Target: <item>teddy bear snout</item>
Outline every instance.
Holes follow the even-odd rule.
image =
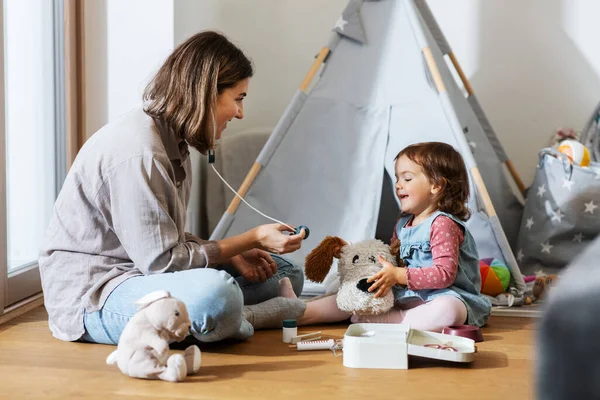
[[[368,290],[374,282],[367,282],[368,278],[364,278],[359,280],[356,286],[358,289],[366,293],[368,293]]]
[[[186,322],[181,323],[173,333],[176,339],[176,340],[180,341],[186,338],[190,332],[191,327],[191,323],[188,321],[184,321]]]
[[[372,264],[362,265],[349,271],[347,269],[345,272],[346,280],[356,282],[356,287],[363,292],[368,293],[368,289],[374,282],[369,283],[365,282],[371,277],[381,270],[381,264],[377,263],[378,264]]]

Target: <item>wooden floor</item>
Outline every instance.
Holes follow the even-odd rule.
[[[0,399],[208,399],[304,399],[308,400],[333,399],[480,399],[534,399],[533,369],[535,324],[538,319],[491,316],[488,326],[482,330],[486,341],[477,344],[478,350],[475,361],[467,365],[462,365],[412,358],[408,370],[374,370],[345,368],[342,363],[342,356],[336,357],[329,351],[298,352],[281,343],[281,330],[260,331],[248,342],[202,347],[202,366],[199,373],[182,383],[173,383],[132,379],[121,374],[117,367],[105,365],[105,358],[113,350],[113,346],[63,342],[53,338],[48,330],[45,310],[41,307],[0,326]],[[300,329],[299,333],[321,330],[335,338],[341,338],[347,326],[339,324]]]

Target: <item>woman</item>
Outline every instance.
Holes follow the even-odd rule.
[[[253,71],[251,63],[240,50],[219,33],[203,32],[190,38],[173,51],[146,89],[144,109],[133,110],[99,130],[83,146],[69,172],[56,202],[39,263],[50,328],[55,337],[64,340],[116,344],[126,323],[136,311],[135,300],[154,290],[163,289],[186,303],[192,322],[191,334],[200,341],[215,341],[227,338],[246,339],[254,333],[252,329],[275,325],[274,317],[294,316],[304,311],[304,303],[278,297],[281,291],[301,293],[304,278],[301,269],[281,258],[267,253],[284,254],[300,249],[304,232],[294,235],[284,233],[285,227],[278,224],[263,225],[237,236],[217,241],[202,240],[184,231],[185,217],[192,183],[188,145],[204,154],[215,146],[229,120],[243,118],[243,103]]]

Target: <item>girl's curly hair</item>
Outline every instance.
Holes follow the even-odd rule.
[[[437,202],[437,208],[442,211],[455,216],[464,221],[468,220],[471,214],[467,206],[470,191],[468,173],[463,158],[459,152],[454,149],[451,145],[440,142],[424,142],[411,145],[405,148],[396,156],[395,160],[404,155],[421,167],[424,173],[431,182],[441,188],[436,198]]]

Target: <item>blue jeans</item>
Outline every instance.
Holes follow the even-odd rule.
[[[133,302],[146,294],[156,290],[166,290],[185,303],[192,323],[190,331],[191,335],[200,342],[213,342],[225,339],[234,339],[245,340],[253,335],[254,329],[242,316],[242,308],[244,304],[255,304],[278,296],[278,281],[285,277],[289,277],[297,297],[301,294],[304,281],[303,270],[280,256],[271,255],[278,266],[278,272],[264,283],[252,283],[237,274],[231,266],[225,265],[216,269],[205,268],[169,273],[139,276],[128,279],[115,288],[99,311],[84,314],[85,333],[81,340],[88,342],[116,345],[126,324],[137,311],[137,307]]]

